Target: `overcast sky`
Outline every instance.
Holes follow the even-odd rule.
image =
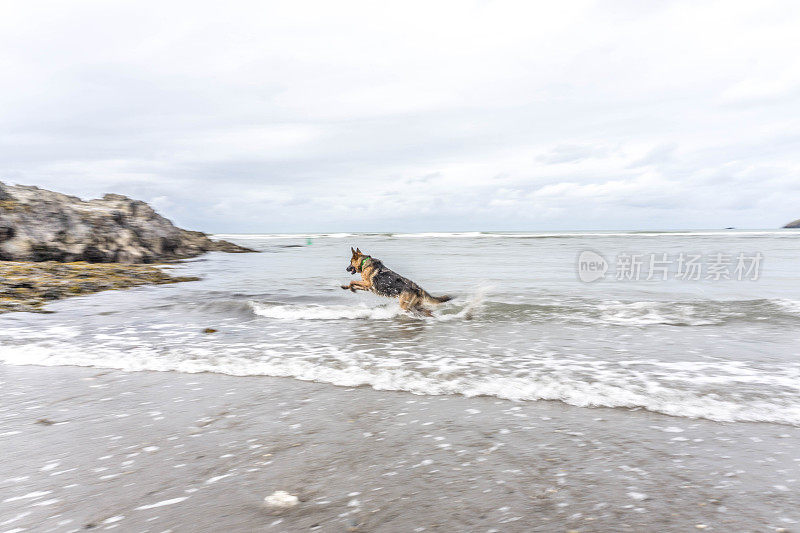
[[[404,2],[308,2],[88,1],[50,2],[0,0],[0,181],[41,186],[87,198],[114,191],[144,200],[184,227],[217,232],[520,230],[775,227],[800,217],[800,1],[725,1]]]

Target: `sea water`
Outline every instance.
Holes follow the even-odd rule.
[[[800,426],[800,232],[788,230],[730,231],[628,232],[220,235],[262,252],[258,254],[213,253],[169,267],[172,274],[201,276],[202,281],[107,292],[48,304],[51,314],[11,313],[0,316],[0,363],[17,365],[74,365],[121,369],[279,376],[341,385],[439,395],[484,395],[520,401],[554,400],[578,406],[645,409],[679,417],[698,417],[722,421],[759,421]],[[395,301],[364,292],[352,293],[339,287],[354,278],[346,270],[353,245],[437,295],[450,294],[455,299],[437,307],[432,318],[403,312]],[[607,272],[591,282],[582,281],[580,257],[587,251],[606,265]],[[689,257],[699,257],[703,268],[687,278],[684,266]],[[736,267],[742,257],[748,261],[749,273]]]

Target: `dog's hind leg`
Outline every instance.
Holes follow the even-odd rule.
[[[399,297],[399,306],[405,311],[412,311],[420,313],[426,316],[432,316],[432,313],[422,305],[422,299],[417,294],[410,292],[403,292]]]
[[[409,311],[411,307],[410,302],[412,294],[408,293],[401,293],[398,299],[400,308],[405,311]]]
[[[405,311],[410,311],[418,305],[419,299],[416,295],[410,292],[402,292],[398,298],[400,307]]]

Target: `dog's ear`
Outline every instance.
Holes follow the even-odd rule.
[[[356,254],[356,250],[352,247],[351,246],[351,251],[354,257]]]
[[[356,254],[360,254],[362,253],[359,248],[356,248],[355,254],[356,252]]]

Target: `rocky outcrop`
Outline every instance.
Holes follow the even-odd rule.
[[[219,251],[236,253],[254,251],[225,241],[213,241],[204,233],[184,230],[175,226],[145,203],[117,194],[107,194],[101,199],[84,201],[79,198],[41,189],[33,186],[8,186],[0,182],[0,260],[13,261],[56,261],[61,262],[84,261],[95,263],[151,263],[193,257],[209,251]]]
[[[93,264],[83,262],[69,263],[47,262],[0,262],[0,313],[13,311],[34,312],[48,312],[42,308],[48,302],[74,296],[84,295],[107,290],[122,289],[144,285],[173,283],[199,280],[197,277],[174,277],[157,267],[149,265]]]
[[[785,225],[784,228],[800,228],[800,219],[799,219]]]

